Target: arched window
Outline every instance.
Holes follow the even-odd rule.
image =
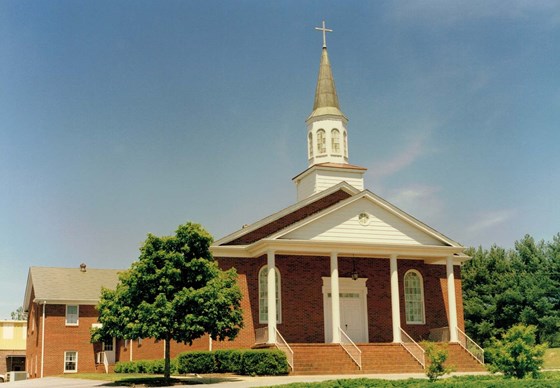
[[[310,160],[313,156],[313,139],[311,131],[308,135],[308,157]]]
[[[404,278],[405,309],[406,321],[407,324],[424,324],[425,322],[424,304],[423,285],[423,280],[421,274],[415,270],[410,270],[405,273]]]
[[[326,152],[326,141],[325,130],[320,128],[317,132],[317,150],[318,154],[325,154]]]
[[[348,151],[347,138],[347,134],[345,130],[343,133],[343,141],[344,157],[347,158],[348,158]]]
[[[340,133],[338,129],[332,129],[331,134],[331,148],[333,153],[336,154],[340,154]]]
[[[259,277],[259,323],[268,323],[268,266],[266,265],[260,269],[258,277]],[[276,291],[276,317],[277,323],[281,323],[281,282],[279,268],[275,268],[275,275],[276,283],[275,281]]]

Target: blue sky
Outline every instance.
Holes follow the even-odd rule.
[[[466,246],[509,246],[526,234],[548,241],[560,231],[560,4],[556,1],[455,1],[451,0],[266,2],[260,1],[4,1],[0,2],[0,242],[0,319],[21,305],[29,266],[77,266],[82,262],[97,268],[127,268],[138,256],[138,249],[147,234],[170,235],[178,225],[190,220],[203,224],[217,239],[295,202],[296,194],[291,178],[307,168],[305,119],[311,111],[322,43],[321,34],[313,29],[324,20],[335,31],[327,36],[328,48],[342,111],[349,117],[349,162],[368,168],[365,187]]]

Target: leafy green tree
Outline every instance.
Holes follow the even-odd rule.
[[[165,360],[164,375],[167,380],[170,375],[170,344],[172,340],[189,344],[206,333],[216,340],[234,339],[242,326],[242,312],[240,308],[241,294],[236,282],[236,270],[220,271],[209,250],[212,238],[199,224],[190,223],[179,226],[174,236],[159,237],[149,234],[142,247],[139,259],[133,263],[130,269],[119,276],[120,281],[115,290],[103,289],[98,308],[101,327],[92,333],[92,341],[96,342],[113,337],[128,339],[145,338],[152,338],[165,341]]]
[[[488,350],[492,360],[490,368],[492,372],[501,372],[507,377],[523,378],[530,373],[534,379],[539,377],[539,371],[544,361],[543,357],[547,346],[546,344],[536,345],[536,327],[519,324],[512,327],[503,335],[501,340],[495,340],[493,344]]]
[[[14,320],[26,320],[27,318],[22,306],[21,306],[16,309],[16,310],[11,312],[11,319]]]

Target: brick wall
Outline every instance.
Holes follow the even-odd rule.
[[[278,329],[287,341],[293,343],[324,342],[324,321],[322,285],[322,277],[330,277],[330,257],[276,255],[275,261],[281,276],[282,323],[278,324]],[[401,325],[414,339],[424,339],[428,337],[430,329],[448,326],[446,266],[442,265],[429,265],[420,260],[398,260],[401,316]],[[389,259],[354,258],[339,257],[339,273],[341,277],[349,277],[353,270],[353,261],[360,276],[368,278],[367,287],[368,330],[370,342],[392,342],[392,328]],[[251,346],[254,341],[254,329],[267,325],[259,323],[258,308],[258,272],[266,263],[266,256],[256,258],[217,258],[222,269],[237,268],[243,293],[243,305],[245,320],[245,327],[240,334],[239,339],[226,345],[231,348]],[[422,325],[406,325],[403,275],[410,269],[415,269],[422,274],[424,285],[426,323]],[[459,327],[464,328],[460,272],[460,267],[455,266],[458,318]]]

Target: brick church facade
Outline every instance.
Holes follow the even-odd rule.
[[[287,353],[293,372],[305,373],[396,372],[422,371],[425,364],[424,353],[416,342],[426,339],[448,342],[456,370],[480,370],[482,361],[479,350],[464,334],[461,264],[470,258],[463,253],[463,246],[418,220],[365,188],[364,179],[365,168],[349,163],[347,119],[340,108],[324,38],[313,109],[307,120],[307,168],[293,179],[298,194],[295,204],[216,241],[210,249],[222,269],[236,268],[243,297],[244,327],[234,341],[216,342],[206,337],[195,341],[191,347],[174,343],[171,347],[173,354],[190,349],[277,347]],[[118,270],[74,270],[73,274],[46,275],[47,269],[31,268],[24,306],[29,310],[27,368],[33,377],[76,371],[104,371],[103,358],[109,356],[111,365],[116,361],[163,358],[163,344],[148,340],[130,341],[115,340],[113,344],[89,344],[89,331],[97,322],[96,305],[100,286],[115,287]],[[68,288],[56,295],[41,279],[56,276],[67,279]],[[79,290],[88,287],[89,282],[75,280],[90,275],[96,279],[88,294],[79,297]],[[328,365],[320,365],[320,359],[327,360]]]

